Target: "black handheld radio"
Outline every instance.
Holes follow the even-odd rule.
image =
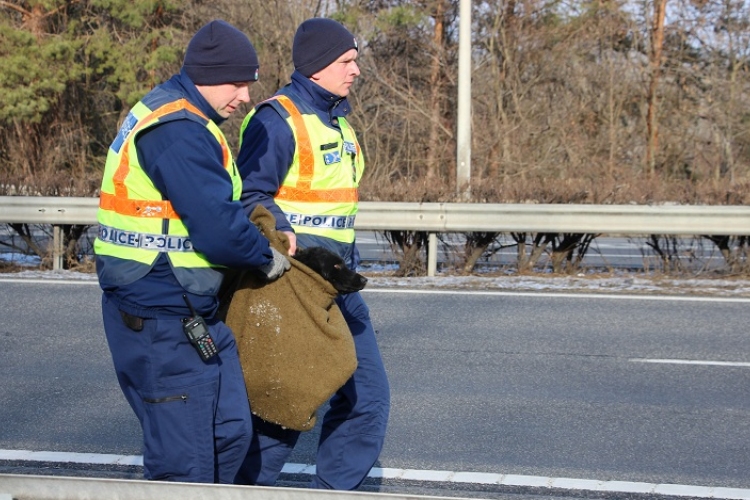
[[[207,325],[202,317],[198,315],[189,300],[186,294],[183,294],[183,299],[189,308],[191,313],[191,318],[182,318],[183,329],[190,342],[196,349],[202,360],[207,361],[217,354],[217,350]]]

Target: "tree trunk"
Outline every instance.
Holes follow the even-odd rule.
[[[426,159],[426,180],[432,180],[440,177],[439,152],[442,149],[440,143],[441,97],[441,67],[444,42],[445,22],[444,18],[445,6],[443,0],[437,0],[436,11],[433,17],[435,22],[433,41],[434,50],[430,68],[430,115],[429,136]]]
[[[667,0],[654,0],[654,13],[653,26],[651,34],[651,47],[649,64],[650,68],[650,81],[648,90],[647,133],[646,166],[649,174],[654,175],[656,168],[656,163],[655,158],[658,145],[658,127],[656,114],[658,109],[657,96],[656,94],[659,80],[663,48],[664,30],[664,24]]]

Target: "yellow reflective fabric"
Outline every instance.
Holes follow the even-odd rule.
[[[356,215],[358,206],[358,187],[364,168],[364,162],[360,146],[354,132],[343,117],[338,118],[340,131],[327,126],[320,120],[312,109],[300,108],[287,95],[277,95],[264,102],[275,106],[285,118],[294,135],[296,147],[292,164],[275,198],[275,203],[291,218],[289,214],[314,216],[311,220],[331,221]],[[354,242],[354,227],[320,227],[297,225],[300,216],[289,219],[296,232],[322,236],[346,243]],[[257,108],[246,117],[242,126],[241,136],[254,113]]]
[[[205,116],[199,109],[184,99],[168,100],[152,111],[141,100],[131,111],[120,132],[124,141],[117,149],[113,143],[109,150],[103,178],[97,218],[100,226],[122,232],[157,235],[182,239],[189,238],[187,230],[168,200],[161,200],[162,196],[140,165],[134,142],[138,133],[158,123],[187,118],[204,124],[222,147],[224,167],[232,179],[234,200],[240,200],[241,182],[225,137],[216,124]],[[119,244],[115,241],[106,241],[99,237],[95,242],[94,248],[97,255],[121,258],[151,265],[159,255],[160,251]],[[200,252],[184,251],[184,246],[181,251],[166,251],[172,265],[181,268],[202,268],[215,267]]]

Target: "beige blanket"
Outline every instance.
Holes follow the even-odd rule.
[[[333,286],[308,267],[290,257],[291,269],[275,281],[268,283],[253,272],[247,272],[238,277],[239,284],[229,299],[225,321],[235,334],[252,412],[263,419],[291,429],[303,431],[312,429],[315,425],[317,410],[350,378],[357,366],[355,347],[349,328],[334,300],[337,294]],[[285,235],[276,231],[274,216],[262,206],[258,206],[250,218],[276,249],[286,254],[289,242]]]

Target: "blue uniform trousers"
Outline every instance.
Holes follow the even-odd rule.
[[[323,489],[352,490],[360,486],[379,457],[384,441],[390,407],[390,388],[369,315],[369,310],[358,292],[337,297],[337,302],[350,328],[354,340],[358,363],[356,371],[343,387],[331,398],[330,407],[323,418],[316,463],[316,473],[311,482],[311,487]],[[274,485],[301,432],[282,428],[255,418],[254,423],[254,434],[250,450],[237,477],[237,484]]]
[[[115,300],[104,293],[102,301],[104,327],[119,384],[126,398],[139,420],[143,431],[144,478],[154,480],[213,483],[232,483],[249,447],[252,433],[251,418],[244,381],[233,334],[225,324],[217,321],[207,321],[219,354],[207,362],[203,361],[188,340],[179,317],[144,319],[142,330],[137,332],[125,325]]]

